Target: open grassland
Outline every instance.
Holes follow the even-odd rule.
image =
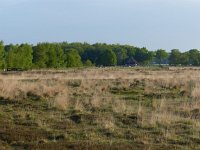
[[[144,68],[137,67],[133,68],[102,68],[80,69],[39,71],[39,70],[23,72],[4,72],[0,73],[0,149],[54,149],[58,150],[67,149],[146,149],[200,149],[200,68]]]

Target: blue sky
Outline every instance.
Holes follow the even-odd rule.
[[[98,42],[113,43],[128,44],[140,47],[146,47],[151,50],[155,50],[161,48],[165,49],[169,51],[174,48],[178,48],[182,51],[185,51],[194,48],[200,49],[200,0],[0,0],[0,39],[7,43],[22,43],[26,42],[34,44],[47,41],[50,42],[60,42],[64,41],[73,42],[85,42],[94,43]]]

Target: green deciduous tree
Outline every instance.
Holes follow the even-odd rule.
[[[0,69],[3,69],[5,66],[5,61],[4,54],[5,56],[4,48],[3,41],[0,41]]]
[[[136,48],[132,46],[126,45],[124,45],[123,48],[126,49],[127,53],[127,55],[130,59],[131,57],[135,58]]]
[[[38,44],[33,49],[33,59],[34,67],[39,68],[46,68],[47,66],[48,58],[47,51],[48,47],[48,43],[40,43]]]
[[[46,63],[48,68],[62,68],[64,65],[64,52],[60,45],[58,44],[49,44],[47,51],[47,55],[48,59],[47,63]]]
[[[54,43],[41,43],[34,47],[33,56],[33,62],[35,67],[38,68],[60,68],[64,67],[64,52],[61,46],[61,45]]]
[[[135,57],[135,58],[139,63],[140,64],[146,65],[147,64],[151,63],[153,59],[153,55],[154,53],[150,51],[149,51],[144,47],[142,48],[136,48]]]
[[[6,61],[8,69],[9,68],[15,68],[28,69],[32,67],[32,60],[33,58],[32,51],[33,53],[32,48],[30,45],[26,44],[21,44],[20,46],[18,45],[11,45],[8,49],[6,56]]]
[[[162,49],[160,49],[156,51],[156,58],[159,64],[163,63],[163,60],[167,58],[168,57],[168,53],[164,50]]]
[[[162,49],[158,49],[157,51],[149,51],[146,47],[140,48],[128,45],[112,44],[98,43],[94,44],[82,43],[69,43],[65,42],[61,43],[40,43],[35,46],[30,45],[26,44],[18,45],[3,45],[3,42],[0,42],[0,69],[4,68],[4,66],[19,68],[25,68],[27,69],[32,67],[37,68],[54,68],[75,67],[79,67],[83,65],[88,66],[94,66],[92,65],[101,66],[108,66],[123,65],[129,60],[134,58],[138,63],[138,65],[149,65],[156,60],[160,64],[168,61],[170,65],[187,65],[200,66],[200,54],[199,50],[195,49],[190,50],[186,52],[181,53],[178,49],[173,49],[169,55],[166,51]]]
[[[71,49],[67,51],[66,50],[65,59],[65,66],[68,67],[79,67],[83,66],[80,55],[79,54],[75,49]]]
[[[189,53],[187,52],[183,52],[185,53],[181,53],[179,61],[181,62],[179,63],[185,66],[190,65]]]
[[[191,49],[193,50],[189,50],[188,55],[189,53],[189,63],[194,66],[199,66],[200,64],[200,52],[196,49]]]
[[[90,67],[88,66],[93,66],[92,62],[88,59],[87,59],[84,64],[84,65]]]
[[[85,45],[85,50],[81,57],[82,57],[83,62],[84,61],[87,61],[89,59],[94,65],[97,59],[98,55],[98,54],[94,46],[92,45],[87,45],[87,48]]]
[[[100,50],[99,48],[99,55],[96,62],[97,65],[102,66],[100,65],[107,66],[112,66],[117,64],[117,59],[116,55],[113,51],[112,49],[104,47],[103,46]]]
[[[171,50],[171,52],[169,58],[169,64],[172,65],[177,65],[181,63],[181,53],[178,49],[175,49]]]
[[[117,61],[117,65],[124,65],[125,61],[126,60],[128,56],[127,57],[127,53],[126,49],[123,48],[118,45],[114,48],[115,55],[116,53]]]

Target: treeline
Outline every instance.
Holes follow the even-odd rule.
[[[71,67],[94,66],[119,66],[126,65],[129,60],[133,58],[136,60],[139,65],[164,64],[175,65],[181,65],[188,66],[186,65],[200,66],[200,53],[197,49],[193,49],[186,52],[182,52],[178,49],[174,49],[169,53],[162,49],[154,51],[150,51],[144,47],[140,48],[128,45],[110,44],[106,44],[98,43],[94,44],[82,43],[69,43],[65,42],[61,43],[40,43],[36,45],[24,44],[18,45],[9,44],[11,45],[4,45],[3,42],[0,42],[0,69],[11,68],[18,68],[27,69],[36,68],[34,69],[43,68],[66,68]]]

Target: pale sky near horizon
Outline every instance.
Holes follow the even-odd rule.
[[[5,44],[14,43],[30,43],[35,44],[39,42],[60,42],[64,41],[73,42],[83,42],[94,43],[98,42],[126,44],[141,47],[146,47],[150,50],[155,50],[161,48],[169,51],[174,48],[184,51],[194,48],[200,49],[200,0],[0,0],[0,40],[3,40]]]

